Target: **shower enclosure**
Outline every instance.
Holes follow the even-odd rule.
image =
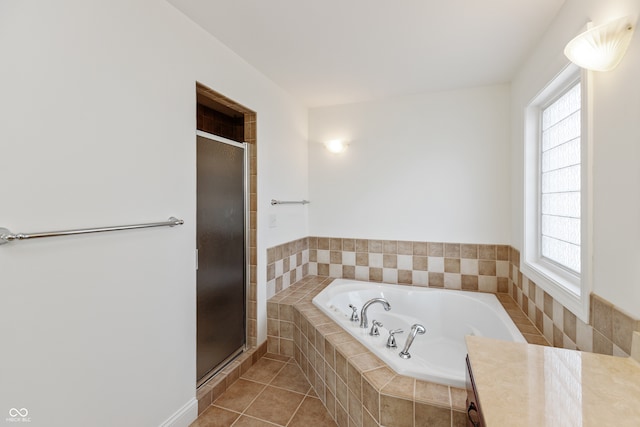
[[[246,342],[246,277],[247,273],[246,240],[246,206],[247,164],[246,145],[207,133],[198,130],[197,135],[197,385],[201,384],[244,349]]]

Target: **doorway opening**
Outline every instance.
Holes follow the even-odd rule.
[[[197,386],[201,385],[244,350],[256,346],[257,315],[256,298],[256,265],[257,261],[256,226],[257,205],[256,200],[257,182],[256,113],[203,85],[196,83],[197,113],[198,181],[198,315]],[[222,158],[221,162],[214,164],[216,158]],[[235,332],[229,332],[230,325]]]

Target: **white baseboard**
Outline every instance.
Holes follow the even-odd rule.
[[[198,413],[198,403],[196,398],[193,398],[183,406],[164,422],[159,427],[188,427],[192,422],[196,420]]]

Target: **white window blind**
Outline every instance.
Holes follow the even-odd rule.
[[[581,92],[580,83],[577,83],[542,111],[541,130],[540,193],[540,256],[578,274],[581,270],[581,202],[580,197],[581,181]]]

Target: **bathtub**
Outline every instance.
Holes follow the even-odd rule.
[[[482,336],[517,342],[526,342],[524,338],[494,294],[375,283],[336,279],[313,299],[314,304],[399,374],[454,387],[465,388],[466,354],[465,335]],[[386,298],[392,309],[386,312],[381,304],[375,303],[366,310],[370,328],[363,329],[356,323],[350,321],[351,311],[349,304],[356,306],[359,314],[364,302],[377,297]],[[417,335],[410,349],[411,358],[405,360],[399,356],[412,325],[417,323],[423,325],[427,332],[423,335]],[[397,349],[386,348],[388,330],[402,329],[404,333],[396,335]],[[380,336],[372,337],[369,332],[373,320],[381,321]]]

